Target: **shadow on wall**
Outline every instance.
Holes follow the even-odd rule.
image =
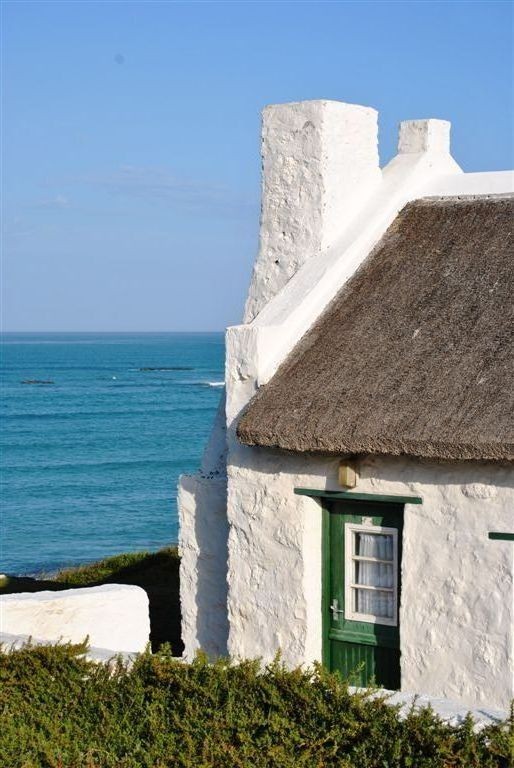
[[[193,483],[189,489],[195,498],[195,508],[201,511],[208,504],[208,514],[197,513],[194,520],[195,536],[198,549],[195,599],[197,608],[196,635],[198,646],[211,657],[227,656],[228,650],[228,634],[229,630],[227,608],[228,584],[227,585],[228,547],[227,495],[226,479],[218,479],[203,480],[200,486]],[[198,499],[199,494],[208,494],[208,498]]]
[[[73,588],[98,586],[104,584],[126,584],[139,586],[145,590],[149,599],[152,650],[156,651],[163,643],[170,643],[175,656],[181,656],[183,651],[179,595],[179,558],[176,546],[153,553],[144,552],[118,555],[98,562],[59,572],[51,578],[8,577],[0,582],[0,595],[25,592],[58,591]]]

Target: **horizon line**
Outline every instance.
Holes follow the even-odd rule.
[[[59,333],[80,334],[88,333],[95,334],[174,334],[178,333],[191,334],[224,333],[226,328],[214,330],[145,330],[141,331],[133,330],[46,330],[42,331],[26,330],[0,330],[0,334],[55,334]]]

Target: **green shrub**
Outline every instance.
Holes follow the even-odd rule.
[[[402,720],[396,708],[366,694],[351,694],[345,682],[321,669],[286,671],[278,661],[263,668],[256,662],[210,664],[201,656],[190,666],[176,660],[166,648],[154,655],[141,655],[130,669],[119,661],[110,666],[86,661],[83,646],[29,647],[10,653],[0,653],[0,759],[2,768],[144,768],[344,768],[510,768],[514,749],[512,722],[473,732],[471,719],[457,728],[444,724],[430,710],[412,711]]]

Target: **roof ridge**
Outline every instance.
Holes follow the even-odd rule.
[[[414,205],[433,205],[438,203],[443,204],[445,203],[458,204],[470,203],[479,201],[490,202],[500,202],[504,200],[510,200],[514,199],[514,192],[504,192],[502,193],[470,194],[454,195],[447,196],[439,195],[421,197],[413,200],[406,204],[405,208]]]

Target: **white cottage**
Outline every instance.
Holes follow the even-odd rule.
[[[463,173],[449,152],[450,123],[440,120],[406,121],[400,125],[398,153],[384,169],[379,168],[375,109],[325,100],[269,106],[264,110],[262,136],[263,180],[260,243],[242,323],[226,333],[226,391],[199,474],[181,478],[179,492],[180,521],[182,632],[188,658],[200,647],[212,655],[272,658],[279,649],[287,665],[320,661],[349,675],[359,666],[361,684],[372,678],[386,687],[456,698],[470,705],[507,706],[514,693],[514,547],[507,534],[514,532],[513,275],[514,180],[512,172]]]

